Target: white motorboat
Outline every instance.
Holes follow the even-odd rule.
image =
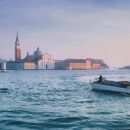
[[[130,94],[130,82],[126,81],[117,81],[119,82],[107,80],[102,80],[102,82],[96,81],[90,83],[90,85],[91,85],[93,90],[96,90],[109,91],[117,92]]]

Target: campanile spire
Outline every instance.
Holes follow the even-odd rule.
[[[18,31],[17,33],[16,39],[17,43],[19,40],[18,35]]]
[[[15,61],[17,61],[21,60],[21,49],[18,35],[18,31],[17,34],[15,44]]]

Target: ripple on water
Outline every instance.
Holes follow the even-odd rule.
[[[0,130],[40,130],[44,129],[57,130],[61,130],[65,129],[67,130],[71,129],[78,130],[108,130],[122,130],[130,128],[130,115],[129,111],[130,109],[129,96],[123,96],[120,94],[100,92],[91,91],[91,87],[87,82],[83,82],[96,77],[101,73],[107,77],[114,78],[117,72],[119,78],[115,78],[120,80],[123,73],[123,78],[130,77],[130,71],[119,71],[121,70],[115,72],[111,71],[101,71],[9,71],[4,77],[0,77],[1,84],[0,93],[1,97],[0,104]]]
[[[0,93],[9,93],[10,92],[8,88],[0,88]]]

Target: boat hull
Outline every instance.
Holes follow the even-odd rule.
[[[108,91],[117,92],[130,94],[130,86],[126,88],[124,88],[113,86],[107,85],[96,83],[90,83],[92,87],[93,90],[97,90]]]

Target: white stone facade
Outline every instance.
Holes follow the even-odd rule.
[[[55,69],[55,64],[54,60],[53,60],[51,55],[46,53],[47,54],[43,54],[40,59],[39,61],[38,59],[38,64],[37,68],[40,69],[48,70]]]

